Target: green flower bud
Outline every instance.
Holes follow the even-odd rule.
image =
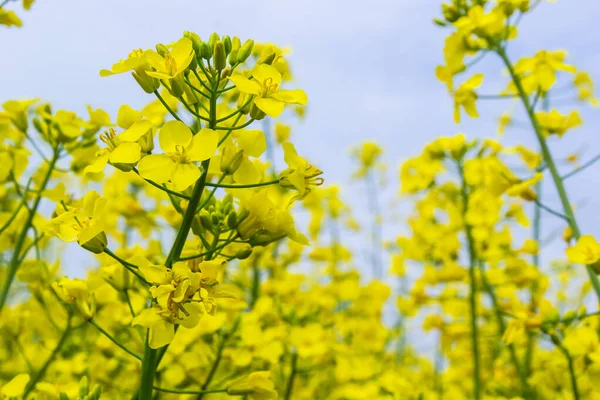
[[[214,32],[210,35],[208,43],[211,49],[214,48],[215,45],[220,39],[219,35],[215,32]]]
[[[202,41],[198,34],[189,31],[185,31],[183,36],[191,40],[192,42],[192,46],[196,55],[201,55]]]
[[[223,149],[223,153],[221,159],[220,169],[223,174],[227,175],[231,175],[237,171],[241,164],[243,160],[243,150],[235,150],[235,148],[227,146]]]
[[[70,400],[69,396],[65,393],[64,392],[60,392],[59,397],[60,400]]]
[[[272,65],[276,57],[276,53],[274,52],[260,58],[257,63],[260,64],[265,64]]]
[[[169,50],[168,49],[165,45],[161,44],[157,44],[156,46],[156,50],[158,54],[164,57],[167,54],[169,54]]]
[[[149,94],[154,93],[160,86],[160,82],[158,79],[148,76],[145,71],[140,69],[140,70],[132,72],[132,75],[137,82],[144,91]]]
[[[87,376],[83,376],[80,381],[79,384],[79,396],[82,397],[88,395],[89,389],[89,382]]]
[[[99,254],[103,253],[107,245],[107,238],[105,232],[101,232],[95,236],[90,240],[85,243],[79,243],[81,247],[95,254]]]
[[[216,226],[220,224],[220,219],[218,214],[212,214],[211,217],[211,221],[214,226]]]
[[[238,51],[239,50],[231,50],[233,51],[229,54],[228,61],[231,66],[233,66],[237,63]]]
[[[224,44],[220,41],[217,41],[214,46],[214,52],[213,50],[214,60],[214,66],[217,71],[219,71],[223,70],[226,66],[227,61],[227,57]]]
[[[238,54],[237,59],[238,63],[242,63],[247,60],[249,56],[250,56],[254,45],[254,41],[249,39],[241,47],[238,52]]]
[[[266,114],[261,110],[253,103],[250,106],[249,114],[253,119],[257,120],[261,120],[265,118]]]
[[[247,259],[252,253],[253,251],[252,247],[247,244],[242,247],[236,251],[235,256],[237,258],[241,260]]]
[[[204,214],[204,213],[200,215],[200,219],[202,227],[207,230],[212,232],[213,228],[212,222],[211,219],[208,214]]]
[[[241,47],[241,42],[239,38],[240,37],[234,36],[232,40],[231,41],[232,47],[231,51],[236,51],[240,49]]]
[[[209,60],[212,58],[212,51],[213,47],[210,46],[209,43],[203,41],[201,51],[202,58]]]
[[[232,42],[230,37],[226,35],[224,37],[223,35],[222,42],[223,42],[226,54],[228,54],[231,52],[232,48]]]
[[[79,299],[76,300],[75,303],[82,317],[85,321],[89,321],[95,317],[97,305],[95,295],[91,292],[87,300]]]
[[[227,220],[227,226],[232,230],[236,228],[238,224],[237,212],[233,211],[228,215]]]
[[[102,391],[100,385],[97,384],[93,386],[90,394],[89,395],[90,400],[99,400],[101,396]]]
[[[152,129],[150,129],[137,141],[140,145],[142,152],[146,154],[149,154],[153,151],[154,147],[154,142],[153,138]]]
[[[43,134],[45,133],[44,128],[45,127],[44,123],[41,118],[37,117],[36,116],[33,120],[33,124],[35,128],[39,133]]]
[[[185,92],[186,87],[185,82],[182,75],[181,74],[175,78],[170,80],[170,87],[168,87],[169,92],[176,98],[180,98]]]

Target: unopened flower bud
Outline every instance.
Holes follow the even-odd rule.
[[[226,54],[228,54],[231,52],[232,48],[232,42],[230,37],[226,35],[224,37],[223,35],[222,42],[223,42]]]
[[[88,397],[89,399],[90,400],[99,400],[101,396],[102,391],[100,385],[97,384],[93,386],[91,391]]]
[[[243,245],[240,249],[238,249],[235,253],[235,257],[238,259],[242,260],[246,259],[251,255],[253,251],[252,247],[248,244]]]
[[[210,60],[212,57],[212,52],[213,48],[207,42],[203,42],[202,44],[201,51],[202,58],[203,58],[206,60]]]
[[[107,238],[105,232],[101,232],[88,241],[84,243],[79,243],[81,247],[95,254],[99,254],[103,253],[107,245]]]
[[[146,154],[149,154],[153,151],[154,147],[154,141],[153,134],[151,129],[150,129],[137,141],[140,145],[142,152]]]
[[[79,384],[79,395],[80,397],[87,396],[89,392],[89,381],[87,377],[88,376],[83,376],[80,381]]]
[[[211,48],[212,49],[220,38],[218,34],[215,32],[214,32],[210,35],[208,43]]]
[[[227,61],[227,57],[224,44],[220,41],[217,41],[214,46],[214,52],[213,50],[214,60],[214,66],[217,71],[221,71],[222,70],[226,67]]]
[[[232,230],[236,228],[238,224],[237,212],[233,211],[231,212],[230,212],[227,218],[227,226]]]
[[[167,54],[169,54],[169,50],[168,49],[165,45],[161,44],[157,44],[156,46],[156,50],[158,54],[164,57]]]
[[[232,147],[225,147],[222,154],[220,168],[221,172],[226,175],[231,175],[237,171],[241,164],[243,160],[243,150],[237,150]]]
[[[194,51],[198,56],[201,55],[202,41],[198,34],[189,31],[185,31],[183,36],[191,40]]]
[[[253,103],[250,106],[249,113],[250,117],[251,117],[255,120],[261,120],[265,118],[266,114],[261,110]]]
[[[260,58],[257,63],[259,64],[263,64],[272,65],[276,57],[276,53],[274,52]]]
[[[140,69],[132,72],[132,75],[137,82],[144,91],[149,94],[153,93],[160,87],[160,83],[158,79],[148,76],[144,70]]]
[[[205,213],[201,214],[199,218],[204,229],[205,229],[212,232],[213,228],[212,222],[211,219],[208,214],[203,214]]]
[[[254,41],[249,39],[241,46],[238,52],[238,56],[237,59],[238,63],[242,63],[247,60],[251,53],[254,45]]]

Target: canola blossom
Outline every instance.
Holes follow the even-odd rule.
[[[364,190],[365,210],[353,211],[346,188],[324,181],[327,175],[294,145],[291,121],[303,119],[310,97],[294,83],[287,50],[273,44],[214,33],[204,39],[188,30],[179,38],[109,60],[97,78],[128,81],[152,100],[139,109],[121,103],[116,115],[88,106],[86,115],[56,108],[41,99],[5,99],[0,114],[0,399],[238,399],[261,400],[474,399],[479,400],[600,399],[600,241],[581,229],[571,193],[564,184],[600,160],[574,152],[561,161],[553,156],[553,145],[578,149],[571,133],[585,123],[579,108],[597,106],[591,75],[571,64],[565,50],[539,50],[514,61],[510,45],[519,39],[519,21],[552,2],[537,0],[450,0],[441,4],[441,16],[433,21],[447,32],[441,64],[431,74],[451,96],[447,106],[454,111],[449,127],[465,118],[490,118],[481,102],[513,101],[511,111],[499,109],[498,135],[475,139],[463,133],[440,136],[398,166],[398,199],[409,206],[400,219],[391,218],[395,205],[383,201],[388,159],[394,152],[367,138],[349,151],[355,166],[352,177]],[[497,93],[490,92],[477,64],[484,57],[496,57],[504,84]],[[0,24],[9,29],[23,25],[18,15],[34,3],[0,2]],[[505,144],[515,129],[535,140],[535,147]],[[65,270],[65,260],[83,252],[90,257],[79,260],[80,279]],[[348,237],[359,235],[368,250],[354,248]],[[553,99],[556,92],[572,96],[568,107]],[[543,249],[558,249],[559,257],[547,260]],[[127,101],[126,89],[114,101]],[[424,350],[420,337],[430,337]]]

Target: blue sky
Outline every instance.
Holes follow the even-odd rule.
[[[385,148],[391,185],[384,205],[397,192],[397,166],[402,160],[418,153],[427,142],[439,136],[464,132],[471,137],[495,136],[497,118],[511,102],[480,104],[481,118],[455,125],[452,120],[452,104],[444,86],[435,79],[433,69],[441,61],[445,31],[430,22],[439,14],[440,0],[394,0],[348,1],[328,0],[280,1],[268,0],[207,2],[186,0],[112,0],[96,1],[62,0],[57,2],[38,1],[30,12],[21,13],[25,26],[21,29],[3,29],[0,87],[0,101],[12,98],[38,97],[53,102],[56,107],[84,111],[85,103],[104,108],[114,115],[121,104],[140,106],[151,99],[128,76],[101,79],[97,72],[125,56],[134,48],[151,48],[157,43],[177,40],[185,29],[195,31],[206,39],[212,31],[293,47],[292,64],[296,80],[290,87],[302,87],[309,95],[308,118],[295,129],[293,139],[300,153],[307,156],[324,171],[327,182],[347,184],[353,167],[348,155],[348,148],[368,139],[375,139]],[[513,60],[540,49],[569,48],[570,61],[600,81],[600,38],[596,29],[600,16],[600,3],[596,0],[560,0],[555,4],[543,4],[522,22],[520,36],[510,48]],[[568,182],[575,202],[588,201],[578,214],[583,231],[600,234],[600,213],[596,212],[600,175],[597,167]],[[588,109],[582,112],[587,125],[570,134],[571,138],[563,143],[551,142],[557,156],[585,147],[584,160],[600,152],[598,109]],[[493,93],[507,82],[499,62],[491,57],[477,66],[478,71],[489,72],[481,92]],[[345,186],[345,195],[357,210],[364,209],[366,202],[361,184]],[[534,145],[533,133],[515,129],[508,131],[503,139],[505,143]],[[549,205],[558,207],[558,200],[548,183],[545,197]],[[388,227],[388,232],[398,232],[401,227]]]

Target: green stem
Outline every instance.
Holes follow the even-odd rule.
[[[67,326],[63,332],[56,346],[42,367],[34,377],[28,383],[23,394],[23,399],[26,399],[29,394],[35,387],[38,381],[43,378],[46,371],[55,358],[61,350],[66,340],[72,329],[70,324],[71,320],[69,315]]]
[[[144,354],[142,361],[142,373],[138,400],[151,400],[152,398],[153,383],[156,371],[157,350],[149,347],[149,337],[150,333],[148,328],[146,335],[146,338]]]
[[[155,182],[151,180],[143,178],[144,180],[153,186],[171,195],[182,198],[188,200],[190,199],[190,197],[181,193],[171,190],[163,186],[162,186]],[[133,168],[132,171],[136,173],[139,176],[141,176],[136,168]]]
[[[92,320],[87,321],[92,325],[93,325],[96,329],[120,348],[132,356],[141,361],[142,357],[139,355],[130,350],[120,343],[112,336],[92,319]]]
[[[55,147],[53,157],[49,165],[38,192],[39,192],[29,213],[28,217],[18,238],[15,244],[12,256],[0,294],[0,312],[1,312],[7,300],[9,291],[19,266],[20,254],[26,239],[28,230],[32,227],[33,221],[36,215],[37,209],[41,201],[43,191],[45,190],[60,154],[59,149]]]
[[[180,117],[176,114],[166,102],[160,94],[158,90],[157,90],[153,92],[159,100],[167,110],[176,120],[181,121],[182,121]]]
[[[222,393],[227,392],[227,389],[212,389],[197,391],[189,390],[167,389],[168,388],[153,387],[153,389],[158,391],[170,393],[181,394],[185,394],[192,395],[196,394],[200,395],[214,393]]]
[[[502,336],[506,329],[506,324],[494,289],[487,279],[484,269],[483,262],[479,262],[479,268],[483,285],[491,300],[497,322],[499,334]],[[530,398],[530,390],[527,383],[527,378],[526,371],[524,371],[518,359],[514,344],[510,343],[508,346],[511,360],[518,374],[523,398]]]
[[[210,158],[201,163],[201,168],[202,174],[195,184],[179,229],[165,263],[166,268],[171,268],[174,262],[180,257],[191,228],[194,217],[205,187],[210,162]],[[164,346],[160,349],[151,349],[148,344],[149,332],[148,330],[144,356],[142,362],[142,377],[139,392],[139,400],[151,400],[152,396],[153,384],[157,366],[158,352],[165,353],[168,346]],[[220,74],[211,94],[210,103],[210,117],[209,128],[214,129],[216,125],[216,105],[217,99],[216,92],[220,78]],[[162,103],[168,108],[165,102]]]
[[[219,179],[217,183],[213,188],[213,189],[206,198],[198,207],[196,211],[196,213],[200,212],[208,203],[212,198],[219,187],[218,185],[224,180],[227,175],[223,174]],[[208,185],[209,184],[205,185],[208,186]]]
[[[473,375],[473,396],[475,400],[481,399],[481,373],[479,343],[479,335],[477,323],[477,294],[476,273],[475,269],[477,264],[475,242],[472,233],[472,227],[466,220],[468,209],[469,193],[462,164],[459,161],[458,166],[460,172],[462,183],[461,189],[462,201],[462,214],[465,231],[468,244],[469,263],[470,292],[469,297],[470,311],[473,366],[474,370]]]
[[[210,183],[206,183],[207,188],[208,187],[223,188],[235,189],[250,188],[266,186],[277,184],[279,184],[279,179],[275,180],[252,184],[240,184],[242,185],[234,184],[224,184],[216,183],[218,184]]]
[[[10,225],[17,216],[22,207],[26,204],[26,197],[31,179],[30,179],[25,189],[20,202],[19,203],[17,207],[5,223],[0,229],[0,234],[4,232]]]
[[[293,392],[294,381],[297,371],[297,364],[298,356],[296,352],[295,351],[292,355],[291,364],[291,370],[289,378],[287,382],[286,390],[284,399],[286,400],[290,400]]]
[[[569,225],[571,228],[574,236],[577,240],[581,235],[579,227],[576,221],[575,216],[562,180],[542,131],[541,126],[538,121],[522,83],[513,66],[504,48],[498,47],[496,50],[497,54],[501,57],[516,87],[534,130],[540,146],[544,160],[549,169],[562,204],[564,212],[569,221]],[[586,266],[587,271],[596,295],[600,300],[600,281],[590,266]]]
[[[136,270],[138,267],[122,259],[115,254],[109,249],[105,247],[104,252],[109,256],[117,261],[130,272],[134,275],[141,281],[147,285],[151,286],[152,284],[146,280],[143,276],[139,274]]]
[[[575,373],[574,362],[572,357],[566,348],[561,344],[557,345],[561,351],[564,355],[568,362],[569,372],[573,395],[574,400],[579,400],[580,398],[579,392],[576,375]]]

